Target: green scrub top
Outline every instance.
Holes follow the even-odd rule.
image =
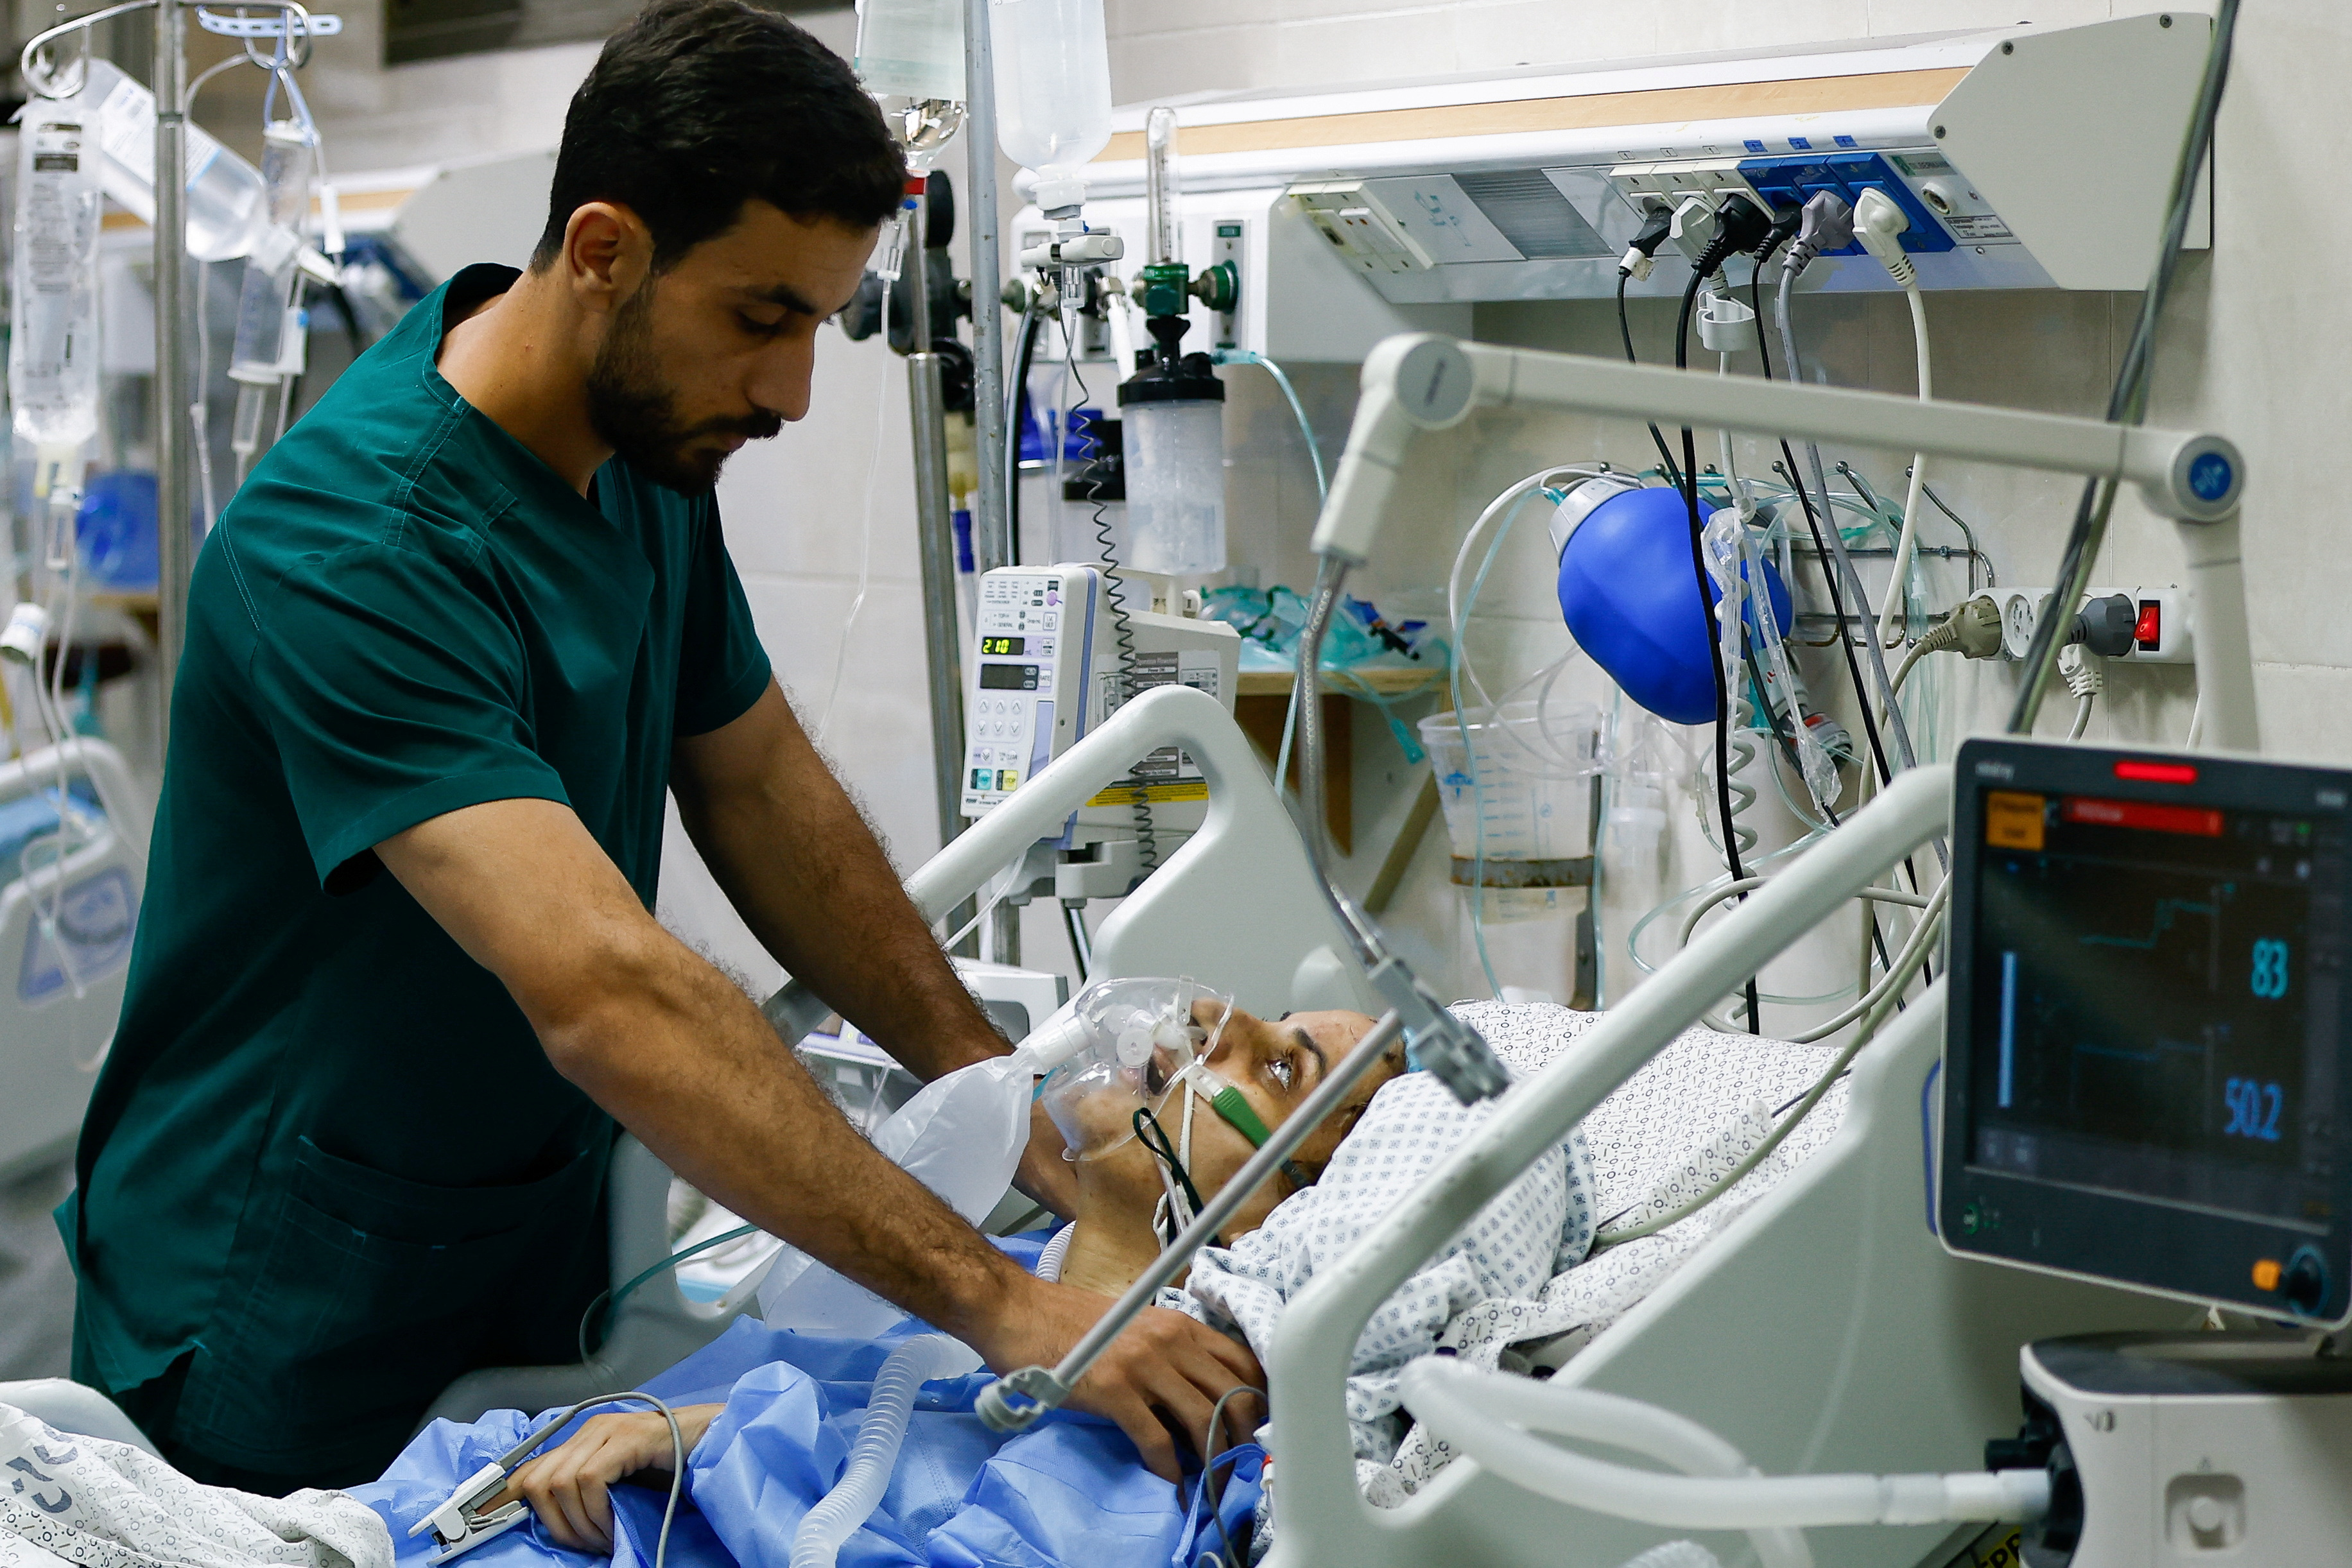
[[[114,1393],[138,1388],[184,1363],[172,1439],[220,1463],[278,1474],[373,1476],[447,1382],[476,1366],[573,1362],[580,1314],[607,1281],[603,1193],[614,1124],[551,1067],[518,1006],[378,863],[371,846],[426,819],[492,800],[535,797],[570,805],[650,909],[655,899],[673,739],[721,727],[751,707],[771,680],[711,499],[663,490],[615,458],[584,498],[456,392],[435,367],[445,329],[519,275],[477,266],[434,292],[352,367],[255,469],[203,548],[194,573],[185,653],[172,698],[173,735],[123,1013],[80,1134],[78,1192],[58,1215],[79,1281],[75,1376]]]

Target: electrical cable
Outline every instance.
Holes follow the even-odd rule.
[[[1215,1468],[1221,1460],[1216,1439],[1228,1403],[1237,1396],[1250,1394],[1265,1399],[1265,1390],[1251,1385],[1236,1385],[1221,1396],[1213,1406],[1204,1432],[1205,1443],[1201,1451],[1205,1461],[1201,1483],[1223,1544],[1222,1561],[1231,1568],[1249,1568],[1237,1552],[1222,1519],[1223,1489],[1213,1485]]]
[[[1737,841],[1729,768],[1729,691],[1717,644],[1716,617],[1710,611],[1703,540],[1704,524],[1698,501],[1695,434],[1686,425],[1681,431],[1684,476],[1683,492],[1687,514],[1690,551],[1704,641],[1711,650],[1709,659],[1716,699],[1715,738],[1717,802],[1723,832],[1723,849],[1729,875],[1736,882],[1746,875]],[[1720,261],[1718,238],[1701,257],[1683,295],[1675,337],[1675,364],[1678,371],[1688,369],[1688,333],[1698,290]],[[1745,988],[1750,1032],[1760,1032],[1760,1007],[1753,977]]]
[[[2159,251],[2123,362],[2110,393],[2105,418],[2114,424],[2137,425],[2145,418],[2156,329],[2175,281],[2201,170],[2210,152],[2218,110],[2229,76],[2241,0],[2220,0],[2200,89],[2173,173],[2168,215]],[[2040,616],[2025,661],[2025,671],[2007,727],[2010,734],[2031,734],[2056,665],[2067,613],[2084,596],[2116,494],[2116,485],[2095,479],[2085,482],[2056,578],[2058,613]]]
[[[2092,694],[2085,694],[2078,698],[2077,709],[2067,737],[2068,741],[2076,741],[2081,739],[2087,728],[2095,699]]]
[[[1125,601],[1125,587],[1118,575],[1116,538],[1108,518],[1108,504],[1098,499],[1099,479],[1090,486],[1087,499],[1095,507],[1090,519],[1103,570],[1103,591],[1112,612],[1113,637],[1118,655],[1121,706],[1138,694],[1136,668],[1137,653],[1132,622]],[[1127,785],[1132,821],[1138,839],[1139,864],[1146,876],[1158,868],[1160,857],[1147,782],[1131,768]],[[1078,390],[1076,407],[1085,407],[1090,395],[1076,361],[1075,338],[1066,333],[1066,370]],[[1101,452],[1101,442],[1091,421],[1085,433],[1087,460],[1090,465]]]
[[[1616,308],[1626,360],[1631,364],[1640,364],[1631,336],[1626,294],[1630,273],[1621,267],[1616,287]],[[1670,452],[1663,434],[1654,422],[1647,422],[1647,427],[1660,456],[1663,473],[1676,489],[1684,487],[1682,475]]]
[[[1829,549],[1864,632],[1864,644],[1883,698],[1891,710],[1890,725],[1895,754],[1904,770],[1916,764],[1901,711],[1893,705],[1892,687],[1878,639],[1869,629],[1875,624],[1869,601],[1832,517],[1825,536],[1817,531],[1815,539]],[[1803,377],[1791,320],[1790,303],[1794,284],[1803,267],[1784,267],[1778,293],[1777,323],[1782,342],[1785,373],[1790,382],[1801,384]],[[1817,442],[1805,443],[1814,488],[1827,509],[1832,500]],[[1885,780],[1892,778],[1884,752],[1877,747],[1874,734],[1874,748]],[[1861,706],[1866,731],[1874,728],[1869,716],[1873,705],[1863,697]],[[1793,484],[1798,476],[1792,457],[1788,475]],[[1843,618],[1840,635],[1846,635]]]
[[[599,1395],[569,1406],[496,1461],[499,1471],[509,1475],[548,1439],[584,1411],[600,1405],[635,1401],[647,1405],[663,1415],[670,1433],[673,1453],[672,1475],[653,1568],[666,1568],[667,1548],[683,1486],[687,1449],[675,1413],[664,1400],[639,1391]]]
[[[707,1251],[761,1230],[757,1225],[744,1224],[669,1254],[616,1288],[599,1293],[583,1311],[577,1335],[581,1362],[588,1364],[592,1354],[589,1340],[593,1328],[603,1329],[633,1292],[652,1279]]]
[[[1839,577],[1811,500],[1799,477],[1795,457],[1786,438],[1778,439],[1785,465],[1774,465],[1789,482],[1790,492],[1796,499],[1816,549],[1839,628],[1834,640],[1840,644],[1855,697],[1871,760],[1882,782],[1891,779],[1892,774],[1851,637],[1846,632],[1846,610]],[[1774,379],[1766,331],[1762,330],[1763,311],[1760,287],[1761,258],[1750,278],[1750,305],[1759,317],[1758,346],[1764,379]],[[1834,516],[1831,517],[1831,529],[1835,532]],[[1874,938],[1877,933],[1873,917]],[[1783,273],[1790,266],[1784,259]],[[1792,365],[1790,379],[1796,381]]]
[[[1887,598],[1882,608],[1877,635],[1888,644],[1901,633],[1895,623],[1897,608],[1906,598],[1903,587],[1916,549],[1925,467],[1925,453],[1914,454],[1901,528],[1896,540]],[[1924,402],[1932,399],[1932,366],[1923,296],[1915,275],[1903,287],[1909,306],[1916,344],[1917,397]]]
[[[1013,374],[1006,386],[1003,427],[1003,475],[1005,486],[1009,564],[1019,564],[1022,557],[1020,534],[1021,497],[1019,451],[1022,409],[1028,402],[1027,384],[1044,316],[1034,306],[1024,310],[1022,324],[1016,335]]]
[[[1854,1039],[1843,1047],[1790,1113],[1759,1145],[1703,1192],[1670,1210],[1635,1225],[1612,1230],[1605,1220],[1596,1230],[1593,1250],[1600,1251],[1660,1231],[1717,1201],[1771,1155],[1810,1114],[1885,1022],[1889,997],[1897,999],[1926,961],[1943,920],[1949,882],[1939,886],[1885,979],[1839,1018],[1810,1036],[1816,1040],[1849,1022],[1862,1020]]]

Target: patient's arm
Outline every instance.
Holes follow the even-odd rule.
[[[530,1504],[547,1535],[565,1549],[609,1555],[613,1550],[612,1508],[607,1490],[615,1482],[643,1471],[671,1472],[675,1455],[668,1424],[658,1411],[634,1410],[593,1416],[560,1447],[535,1457],[515,1471],[505,1489],[484,1506],[486,1512],[519,1497]],[[724,1406],[717,1404],[674,1407],[683,1446],[689,1454]]]
[[[503,981],[556,1069],[628,1128],[671,1169],[725,1207],[973,1348],[999,1372],[1057,1363],[1103,1312],[1100,1298],[1033,1278],[855,1131],[739,989],[659,926],[577,816],[560,802],[524,799],[486,802],[432,819],[376,846],[384,865],[465,952]],[[1076,1391],[1074,1406],[1115,1419],[1163,1479],[1181,1474],[1171,1431],[1202,1431],[1215,1400],[1237,1384],[1263,1385],[1255,1359],[1234,1342],[1177,1313],[1147,1312],[1120,1335]]]

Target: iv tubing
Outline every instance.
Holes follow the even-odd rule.
[[[923,1334],[905,1341],[889,1354],[873,1385],[866,1411],[842,1476],[830,1491],[803,1516],[793,1539],[789,1568],[833,1568],[843,1544],[865,1524],[885,1493],[909,1421],[913,1401],[925,1381],[954,1375],[953,1368],[972,1364],[972,1354],[958,1342],[942,1334]]]
[[[1595,1238],[1596,1249],[1615,1246],[1663,1230],[1717,1201],[1759,1166],[1805,1120],[1884,1024],[1889,1007],[1895,1004],[1925,962],[1941,928],[1948,883],[1942,886],[1878,986],[1836,1017],[1805,1032],[1789,1037],[1792,1043],[1811,1043],[1858,1019],[1861,1027],[1820,1074],[1791,1111],[1758,1145],[1703,1192],[1666,1211],[1623,1228],[1598,1228]]]
[[[1917,1475],[1675,1476],[1599,1459],[1533,1438],[1538,1432],[1611,1444],[1658,1433],[1624,1407],[1643,1403],[1581,1388],[1476,1369],[1452,1358],[1427,1357],[1411,1364],[1402,1375],[1402,1393],[1416,1416],[1486,1469],[1529,1491],[1597,1512],[1672,1529],[1761,1531],[1849,1524],[1916,1524],[2037,1519],[2049,1510],[2049,1473],[2027,1469]],[[1659,1410],[1649,1420],[1664,1424],[1682,1419]],[[1810,1554],[1766,1561],[1808,1563]]]
[[[1915,551],[1924,483],[1925,454],[1914,454],[1901,529],[1895,545],[1887,596],[1882,609],[1877,635],[1881,641],[1889,643],[1898,634],[1897,616],[1905,596],[1902,588]],[[1916,345],[1918,395],[1923,401],[1933,398],[1930,349],[1922,293],[1916,278],[1904,287],[1911,315]]]
[[[1890,722],[1897,756],[1903,769],[1916,766],[1916,760],[1902,713],[1896,706],[1878,638],[1866,634],[1863,643],[1884,701],[1892,711]],[[1782,342],[1785,371],[1790,382],[1801,384],[1802,378],[1790,315],[1790,296],[1801,269],[1784,265],[1778,294],[1777,322]],[[1834,555],[1837,571],[1862,622],[1869,624],[1872,619],[1868,598],[1848,556],[1833,517],[1827,517],[1826,540]],[[1808,441],[1805,447],[1812,474],[1814,493],[1822,497],[1826,507],[1830,493],[1817,443]]]
[[[1318,508],[1328,497],[1328,477],[1318,437],[1289,378],[1276,361],[1250,350],[1219,350],[1214,353],[1215,363],[1250,363],[1268,371],[1285,397],[1297,423],[1312,465],[1318,490]],[[1294,671],[1294,681],[1286,709],[1281,746],[1276,761],[1275,786],[1278,800],[1285,789],[1298,712],[1298,683]]]
[[[891,361],[886,359],[879,377],[874,446],[866,482],[859,570],[856,591],[844,620],[836,646],[835,666],[824,706],[814,727],[814,739],[821,746],[825,739],[846,666],[850,639],[867,595],[880,464],[887,418],[888,399],[892,382]]]

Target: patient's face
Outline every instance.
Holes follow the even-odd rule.
[[[1360,1013],[1335,1010],[1295,1013],[1269,1021],[1235,1008],[1204,1061],[1216,1074],[1237,1088],[1269,1128],[1281,1127],[1337,1063],[1362,1040],[1375,1020]],[[1248,1140],[1202,1101],[1193,1104],[1190,1173],[1204,1201],[1214,1196],[1255,1152]],[[1405,1071],[1401,1043],[1352,1086],[1344,1100],[1303,1142],[1292,1158],[1309,1173],[1319,1173],[1381,1084]],[[1138,1139],[1107,1158],[1080,1166],[1115,1202],[1137,1204],[1146,1214],[1162,1193],[1154,1155]],[[1227,1242],[1255,1228],[1293,1187],[1278,1175],[1254,1194],[1220,1235]],[[1171,1094],[1160,1103],[1158,1117],[1172,1145],[1180,1139],[1184,1099]],[[1195,1007],[1202,1026],[1213,1029],[1222,1002],[1205,999]]]

